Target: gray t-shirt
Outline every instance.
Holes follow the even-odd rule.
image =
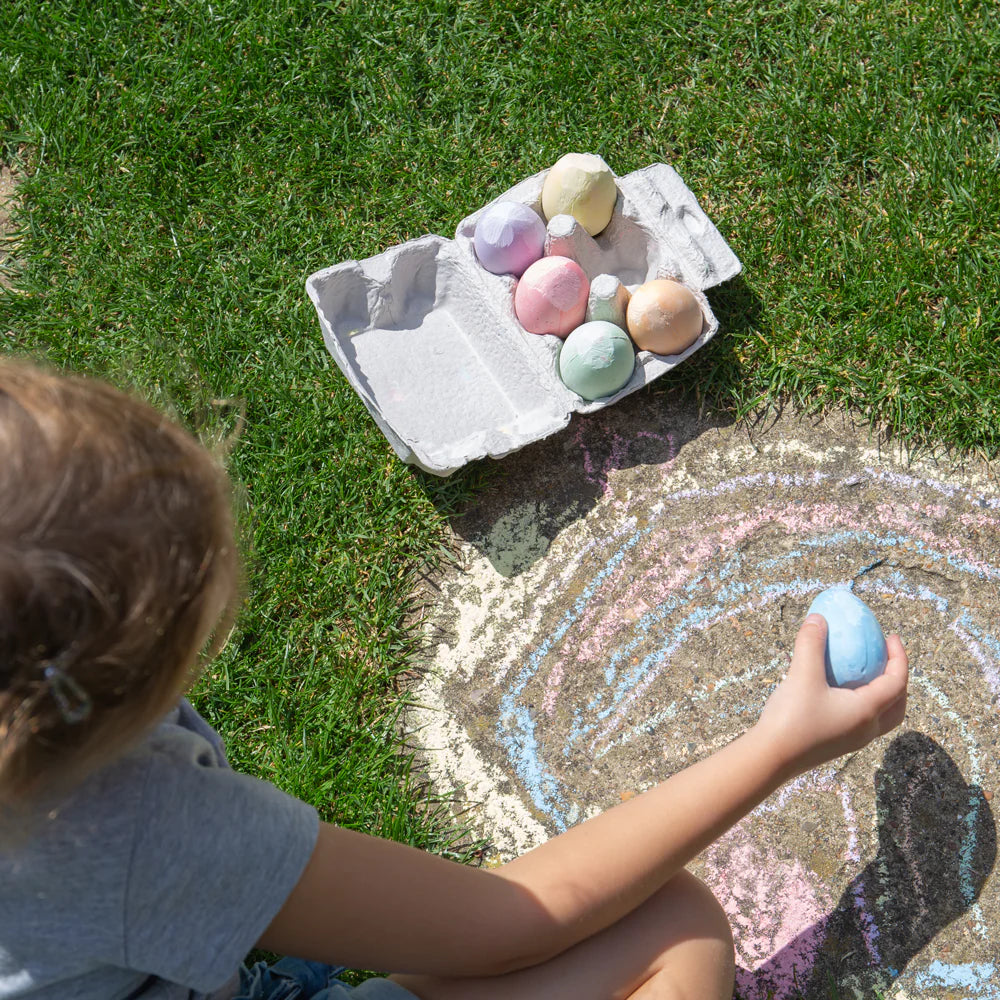
[[[267,783],[229,769],[219,737],[184,700],[138,748],[88,778],[57,810],[32,823],[27,834],[0,830],[0,997],[39,1000],[189,1000],[232,996],[239,964],[284,903],[312,854],[318,833],[316,810]]]

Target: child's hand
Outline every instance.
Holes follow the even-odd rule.
[[[800,774],[818,765],[858,749],[899,725],[905,714],[908,671],[908,660],[900,639],[896,634],[887,639],[889,657],[885,672],[864,686],[854,689],[829,687],[825,673],[826,620],[819,614],[810,614],[797,635],[793,656],[787,675],[766,703],[756,728],[766,733],[788,778]]]

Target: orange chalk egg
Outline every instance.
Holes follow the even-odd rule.
[[[692,292],[681,283],[670,279],[655,279],[639,287],[633,294],[629,302],[626,315],[628,332],[639,349],[662,355],[673,355],[681,353],[697,340],[702,331],[704,319],[700,305]]]

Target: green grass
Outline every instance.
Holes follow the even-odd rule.
[[[210,437],[232,431],[241,408],[246,422],[230,462],[242,492],[242,529],[250,556],[246,605],[232,643],[198,690],[196,703],[225,734],[236,766],[265,775],[321,808],[326,818],[462,855],[461,839],[394,748],[400,689],[416,645],[409,594],[440,546],[447,517],[504,465],[472,467],[444,483],[401,466],[326,353],[302,282],[312,270],[434,231],[449,236],[462,216],[571,149],[601,153],[619,174],[661,159],[675,166],[744,263],[743,277],[709,293],[723,329],[697,357],[657,383],[655,392],[686,388],[742,415],[784,398],[815,407],[842,405],[907,441],[994,457],[1000,443],[1000,183],[1000,22],[995,4],[910,2],[652,3],[261,2],[257,0],[7,1],[0,29],[0,157],[22,166],[19,261],[8,276],[17,291],[0,294],[3,346],[137,388]]]

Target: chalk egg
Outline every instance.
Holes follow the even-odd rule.
[[[888,659],[887,645],[881,627],[870,609],[846,587],[840,586],[825,590],[816,597],[808,609],[808,613],[818,613],[826,619],[828,630],[826,653],[826,673],[828,682],[835,687],[855,688],[864,685],[883,673]]]
[[[542,195],[542,209],[547,221],[560,214],[572,215],[591,236],[596,236],[606,228],[612,217],[618,193],[613,173],[602,158],[594,154],[569,153],[560,158],[550,169],[543,184]]]
[[[589,281],[579,264],[569,258],[560,256],[548,256],[540,259],[529,266],[517,283],[514,294],[514,310],[518,320],[527,331],[537,334],[555,334],[563,339],[584,320],[589,292]]]
[[[495,274],[510,274],[520,277],[528,266],[542,257],[546,235],[545,223],[535,211],[522,203],[510,201],[499,201],[487,208],[477,221],[474,233],[474,246],[477,257],[484,268]]]
[[[630,380],[635,364],[635,355],[631,340],[623,329],[610,322],[598,320],[584,323],[573,330],[562,344],[558,360],[559,374],[565,385],[588,401],[612,394],[622,388]]]
[[[668,279],[655,279],[640,286],[632,295],[627,308],[626,319],[628,331],[638,348],[662,355],[680,354],[702,334],[703,316],[700,305],[692,292],[679,282]]]

